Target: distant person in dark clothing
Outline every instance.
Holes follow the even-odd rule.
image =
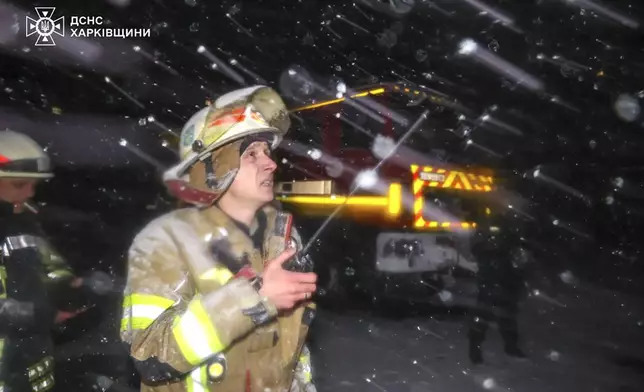
[[[525,269],[528,259],[528,252],[521,246],[516,237],[496,226],[483,226],[477,233],[473,244],[472,251],[478,263],[477,282],[478,289],[477,304],[471,315],[469,334],[469,356],[472,364],[479,364],[483,362],[482,346],[490,323],[496,322],[503,340],[505,353],[510,356],[524,359],[525,355],[519,346],[519,335],[517,319],[519,310],[519,302],[525,291]]]

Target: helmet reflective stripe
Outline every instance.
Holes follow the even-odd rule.
[[[51,172],[51,164],[49,158],[45,157],[33,159],[11,160],[3,161],[0,155],[0,171],[11,173],[31,173],[42,174]]]
[[[206,125],[206,121],[211,113],[211,111],[239,102],[243,102],[248,99],[251,94],[262,88],[267,87],[259,85],[232,91],[221,96],[215,101],[214,105],[203,108],[192,116],[184,126],[181,132],[181,141],[179,154],[182,159],[186,159],[193,151],[192,146],[195,140],[201,140],[206,148],[217,140],[216,135],[208,137],[210,144],[204,140],[203,135]],[[234,110],[243,111],[245,104]],[[234,141],[233,137],[225,142]],[[214,126],[217,124],[209,124],[209,126]],[[226,143],[218,143],[221,145]],[[268,124],[263,125],[268,127]]]
[[[0,178],[4,177],[19,178],[53,178],[51,161],[47,155],[39,145],[31,138],[23,134],[7,130],[8,131],[0,131]]]
[[[270,126],[260,113],[255,110],[251,104],[243,108],[234,110],[208,123],[204,129],[202,135],[202,141],[207,148],[206,151],[211,151],[220,146],[253,134],[267,132],[278,133],[279,130]]]
[[[218,147],[233,141],[255,133],[264,132],[280,133],[278,129],[271,127],[264,117],[250,104],[245,107],[237,108],[214,119],[210,120],[211,110],[217,110],[210,107],[202,109],[191,118],[183,129],[181,136],[180,156],[184,160],[188,159],[194,151],[193,144],[196,141],[201,141],[205,149],[199,153],[199,157],[208,154]],[[272,147],[275,147],[281,140],[281,138],[273,140]]]
[[[249,105],[248,107],[244,108],[240,108],[233,110],[229,113],[211,122],[208,126],[214,126],[233,125],[245,121],[247,118],[256,122],[266,127],[270,127],[269,125],[263,117]]]

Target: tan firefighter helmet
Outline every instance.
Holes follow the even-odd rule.
[[[254,86],[233,91],[219,97],[214,104],[202,109],[191,117],[182,129],[179,151],[181,161],[164,173],[163,180],[170,192],[184,202],[200,206],[207,206],[212,204],[228,189],[239,169],[241,150],[244,143],[254,138],[265,140],[275,149],[290,128],[290,119],[284,103],[276,91],[266,86]]]
[[[52,167],[50,159],[43,149],[31,138],[23,134],[8,130],[0,131],[0,178],[22,178],[45,179],[53,177]]]

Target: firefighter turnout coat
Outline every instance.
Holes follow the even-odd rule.
[[[287,392],[314,391],[311,381],[310,358],[304,342],[315,311],[314,303],[304,303],[287,314],[278,314],[274,306],[261,297],[247,278],[237,278],[209,249],[208,244],[215,237],[224,237],[228,252],[236,259],[249,261],[255,270],[262,273],[265,261],[274,258],[283,248],[284,238],[276,238],[273,229],[277,211],[270,205],[258,212],[258,218],[248,232],[215,206],[204,209],[194,207],[176,210],[154,220],[137,235],[129,251],[128,276],[123,306],[121,337],[128,346],[142,380],[141,392],[263,392],[272,391]],[[270,316],[270,321],[257,326],[247,310],[254,308],[263,303]],[[294,232],[293,239],[301,247],[300,239]]]
[[[30,391],[41,392],[49,390],[54,386],[52,329],[57,311],[55,295],[55,288],[67,286],[74,274],[62,258],[56,253],[46,240],[35,215],[29,212],[14,214],[12,204],[0,202],[0,391]]]

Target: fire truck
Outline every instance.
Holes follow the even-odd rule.
[[[293,212],[305,240],[313,240],[310,250],[320,277],[320,284],[326,294],[345,294],[355,291],[366,294],[374,301],[398,299],[445,304],[458,304],[463,293],[458,281],[471,280],[478,269],[469,249],[470,238],[479,221],[491,213],[485,202],[494,192],[495,181],[490,170],[448,162],[426,145],[443,143],[439,130],[434,133],[430,142],[424,139],[428,130],[422,128],[387,158],[378,149],[378,144],[394,144],[408,127],[395,123],[393,115],[383,115],[385,123],[361,112],[360,107],[387,107],[414,120],[426,105],[436,108],[448,106],[444,97],[400,84],[384,84],[360,89],[350,96],[315,103],[292,110],[297,120],[278,157],[282,162],[276,185],[277,198],[285,209]],[[431,114],[428,123],[433,126],[434,119]],[[352,99],[350,106],[345,100]]]

